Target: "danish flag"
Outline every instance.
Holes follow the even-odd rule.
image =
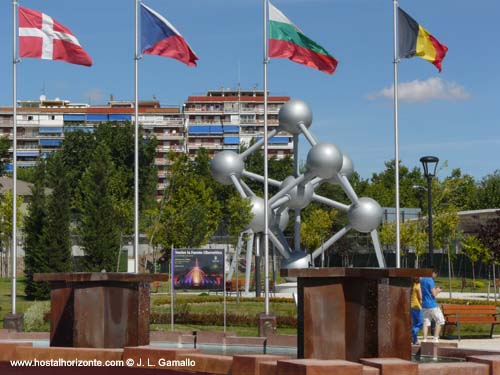
[[[92,66],[92,59],[79,44],[78,40],[69,29],[44,13],[23,7],[19,7],[19,53],[21,57],[27,57],[51,60],[60,60],[79,65]]]

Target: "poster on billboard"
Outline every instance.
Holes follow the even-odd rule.
[[[177,290],[201,290],[224,291],[224,249],[174,249],[174,288]]]

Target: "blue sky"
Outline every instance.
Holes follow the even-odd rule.
[[[440,172],[443,177],[454,167],[480,178],[500,167],[500,119],[498,62],[500,58],[498,20],[500,2],[493,0],[484,0],[477,4],[463,0],[401,0],[399,4],[441,42],[450,47],[440,75],[432,64],[417,58],[402,61],[399,67],[401,100],[400,105],[400,158],[405,165],[415,166],[422,155],[431,154],[448,161],[448,167]],[[309,103],[315,116],[311,130],[319,139],[335,143],[353,159],[357,171],[365,178],[384,169],[383,162],[394,158],[393,109],[390,91],[393,82],[392,0],[274,0],[274,4],[307,35],[324,47],[340,61],[337,71],[331,76],[284,59],[273,59],[269,66],[269,88],[272,94],[285,94]],[[240,80],[242,88],[262,87],[262,1],[258,0],[147,0],[147,4],[168,19],[184,36],[200,58],[198,67],[190,68],[174,60],[146,55],[140,64],[140,99],[150,99],[155,96],[164,104],[181,104],[188,96],[223,87],[234,88]],[[116,99],[131,100],[134,94],[134,0],[24,0],[21,5],[44,12],[71,29],[94,61],[94,67],[87,68],[60,62],[25,59],[18,66],[18,99],[37,99],[44,89],[47,97],[96,104],[106,103],[112,93]],[[0,3],[0,43],[5,49],[0,56],[0,105],[12,105],[12,6],[9,0]],[[304,158],[309,147],[301,138],[301,154]]]

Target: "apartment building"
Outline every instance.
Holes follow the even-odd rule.
[[[158,141],[155,160],[158,172],[157,196],[161,196],[165,187],[168,163],[167,156],[170,151],[185,152],[192,156],[202,147],[208,150],[211,155],[222,150],[232,150],[238,153],[240,145],[248,146],[252,140],[261,140],[264,130],[264,90],[221,90],[210,90],[204,95],[190,96],[182,106],[161,106],[158,100],[139,101],[139,120],[145,135],[155,136]],[[18,102],[17,117],[17,148],[18,168],[35,166],[38,157],[45,157],[59,148],[66,133],[78,130],[93,132],[98,124],[110,121],[118,123],[132,122],[134,118],[134,101],[117,101],[112,96],[106,105],[93,105],[82,103],[75,103],[57,98],[51,100],[42,95],[39,100]],[[289,133],[281,132],[269,141],[269,155],[281,158],[293,154],[293,138]],[[268,125],[270,130],[278,126],[278,113],[281,106],[291,99],[287,96],[268,96]],[[12,140],[12,107],[0,107],[0,136],[7,136]],[[6,169],[12,172],[12,163]],[[9,148],[11,158],[13,150]]]
[[[207,149],[211,155],[222,150],[233,150],[238,153],[240,145],[248,146],[252,139],[259,140],[264,132],[264,90],[229,90],[221,89],[219,90],[209,90],[206,94],[197,96],[190,96],[183,105],[183,109],[187,130],[187,151],[190,155],[194,155],[198,149],[203,148]],[[293,155],[293,136],[285,132],[281,132],[269,141],[269,155],[279,158],[283,158],[288,155]],[[268,130],[278,127],[278,113],[281,106],[291,99],[287,96],[268,96]]]
[[[111,121],[121,123],[133,121],[134,111],[134,103],[130,101],[117,101],[111,98],[107,105],[94,105],[75,103],[60,99],[48,100],[42,95],[38,101],[19,101],[17,112],[17,146],[18,164],[20,168],[34,166],[38,157],[45,157],[59,148],[66,133],[78,130],[92,132],[99,123]],[[162,107],[157,100],[139,102],[139,122],[143,128],[146,135],[154,135],[158,141],[155,163],[158,168],[158,178],[157,192],[160,196],[164,188],[167,162],[166,157],[169,150],[185,152],[185,126],[180,108],[175,106]],[[12,107],[2,107],[0,111],[0,136],[7,136],[12,139],[12,125],[13,121]],[[12,163],[6,169],[12,171]],[[11,157],[13,150],[9,149]]]

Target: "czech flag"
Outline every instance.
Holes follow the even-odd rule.
[[[173,58],[182,62],[190,66],[197,66],[196,61],[198,58],[189,45],[179,32],[162,16],[141,2],[140,6],[141,22],[141,50],[143,54],[147,54]]]
[[[410,16],[400,8],[398,8],[398,27],[399,49],[399,58],[410,58],[416,56],[426,60],[435,65],[440,73],[442,69],[442,62],[448,50],[447,46],[441,43]]]

